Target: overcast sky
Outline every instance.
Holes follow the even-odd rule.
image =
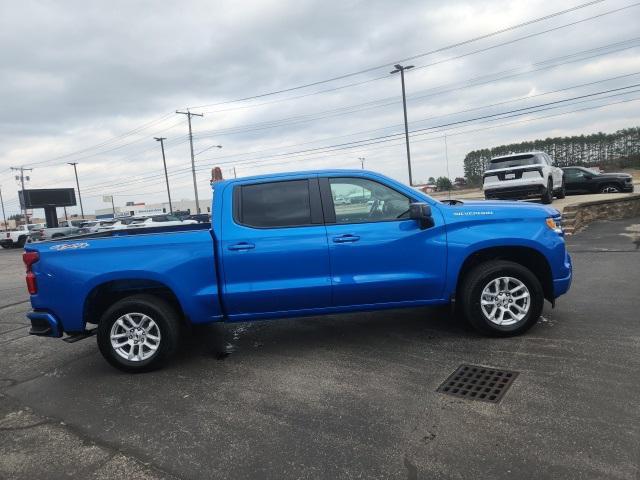
[[[115,193],[117,206],[129,201],[157,202],[166,200],[160,147],[154,136],[167,137],[166,150],[173,199],[193,198],[186,117],[173,112],[187,107],[205,116],[192,118],[200,198],[210,198],[208,182],[210,168],[220,164],[225,177],[258,173],[323,168],[360,168],[359,157],[365,157],[365,167],[408,182],[404,140],[403,125],[400,78],[389,73],[395,61],[425,53],[579,5],[587,0],[566,2],[526,1],[351,1],[347,0],[134,2],[130,1],[36,1],[0,2],[0,181],[8,215],[17,212],[17,186],[9,166],[33,166],[29,188],[74,187],[73,168],[65,162],[77,162],[86,213],[105,207],[101,195]],[[468,151],[524,140],[619,129],[639,125],[640,72],[640,6],[614,11],[633,4],[632,0],[606,0],[575,11],[405,62],[420,67],[406,73],[409,127],[414,132],[411,143],[414,181],[447,174],[444,134],[447,140],[450,177],[462,176],[462,160]],[[247,100],[236,100],[313,83],[364,70],[369,71],[329,82]],[[625,87],[629,88],[526,110],[521,109]],[[514,110],[520,111],[501,116],[477,119]]]

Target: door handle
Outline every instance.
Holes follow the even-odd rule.
[[[333,237],[333,242],[336,243],[351,243],[359,241],[360,237],[356,235],[348,234],[347,234],[339,236]]]
[[[255,244],[247,242],[241,242],[236,244],[230,245],[228,246],[228,250],[237,251],[244,251],[248,250],[253,249],[255,248]]]

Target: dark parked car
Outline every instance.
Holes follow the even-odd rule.
[[[564,172],[565,188],[567,193],[608,193],[633,192],[634,189],[631,175],[623,173],[598,173],[592,170],[581,167],[564,167]]]
[[[189,215],[183,218],[183,220],[194,220],[198,222],[199,223],[209,223],[211,222],[211,218],[209,214],[192,214],[194,215]]]

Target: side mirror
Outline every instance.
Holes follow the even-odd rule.
[[[412,203],[409,207],[409,215],[411,219],[418,221],[421,230],[434,226],[434,222],[432,216],[431,209],[429,205],[425,203]]]

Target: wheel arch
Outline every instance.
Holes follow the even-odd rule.
[[[127,297],[138,294],[145,294],[157,296],[169,302],[176,310],[180,315],[180,317],[184,322],[185,314],[176,294],[169,286],[160,281],[156,280],[141,278],[134,278],[130,279],[125,279],[109,280],[94,286],[86,297],[83,309],[83,318],[85,323],[89,323],[98,324],[103,312],[111,305],[120,300]]]
[[[488,261],[495,260],[505,260],[517,263],[529,269],[538,279],[543,289],[545,298],[553,304],[554,300],[553,287],[553,280],[551,268],[547,259],[543,254],[534,248],[523,246],[495,246],[479,249],[468,255],[462,264],[458,275],[455,292],[456,297],[460,289],[463,281],[465,277],[475,266]]]

